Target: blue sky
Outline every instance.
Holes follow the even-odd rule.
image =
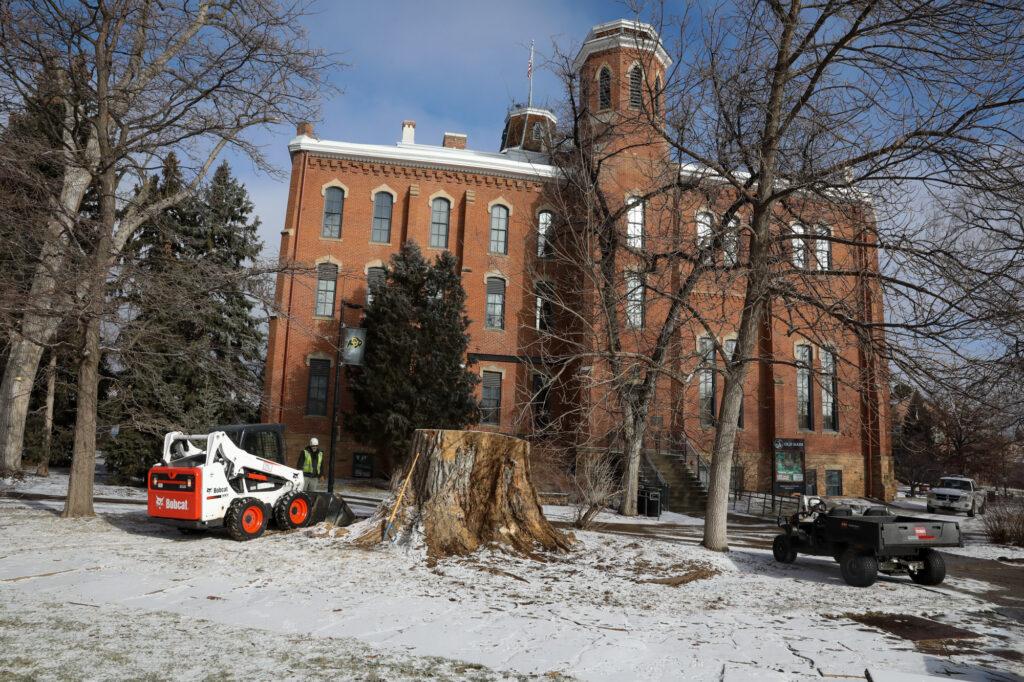
[[[611,1],[519,0],[500,2],[481,0],[413,1],[379,0],[373,1],[319,0],[318,13],[306,22],[312,43],[337,54],[346,65],[331,78],[343,92],[322,103],[322,120],[315,123],[320,138],[364,143],[391,144],[399,140],[401,121],[408,118],[417,121],[416,140],[421,143],[440,144],[443,131],[467,133],[470,148],[488,150],[497,149],[506,110],[512,101],[525,101],[527,93],[526,71],[530,40],[536,41],[534,104],[554,103],[560,95],[557,79],[540,67],[555,41],[566,50],[579,45],[592,25],[631,15],[624,3]],[[228,155],[233,171],[247,186],[263,224],[261,231],[267,256],[276,257],[287,199],[287,182],[256,171],[246,159]],[[290,166],[286,145],[295,133],[291,124],[257,135],[274,165],[285,172]]]

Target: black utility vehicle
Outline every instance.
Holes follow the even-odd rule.
[[[894,515],[885,507],[869,507],[862,513],[855,513],[851,507],[839,506],[829,509],[819,497],[801,496],[799,511],[778,524],[785,530],[773,542],[773,555],[780,563],[792,563],[800,553],[821,556],[831,556],[839,563],[843,579],[851,586],[866,587],[876,582],[878,572],[889,575],[907,573],[916,584],[937,585],[946,577],[944,559],[934,548],[963,546],[958,523]]]

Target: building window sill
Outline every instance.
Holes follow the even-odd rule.
[[[324,236],[322,233],[319,237],[320,240],[325,241],[338,242],[342,242],[342,237],[332,237]]]
[[[322,320],[324,321],[336,319],[332,316],[328,316],[316,315],[314,313],[313,318],[315,320]]]

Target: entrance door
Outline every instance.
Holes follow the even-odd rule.
[[[816,469],[808,469],[804,471],[805,493],[807,495],[817,495],[818,493],[816,477]]]

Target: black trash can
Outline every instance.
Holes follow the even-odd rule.
[[[661,512],[661,508],[660,491],[655,490],[647,491],[647,499],[645,512],[647,517],[651,517],[660,518]]]

